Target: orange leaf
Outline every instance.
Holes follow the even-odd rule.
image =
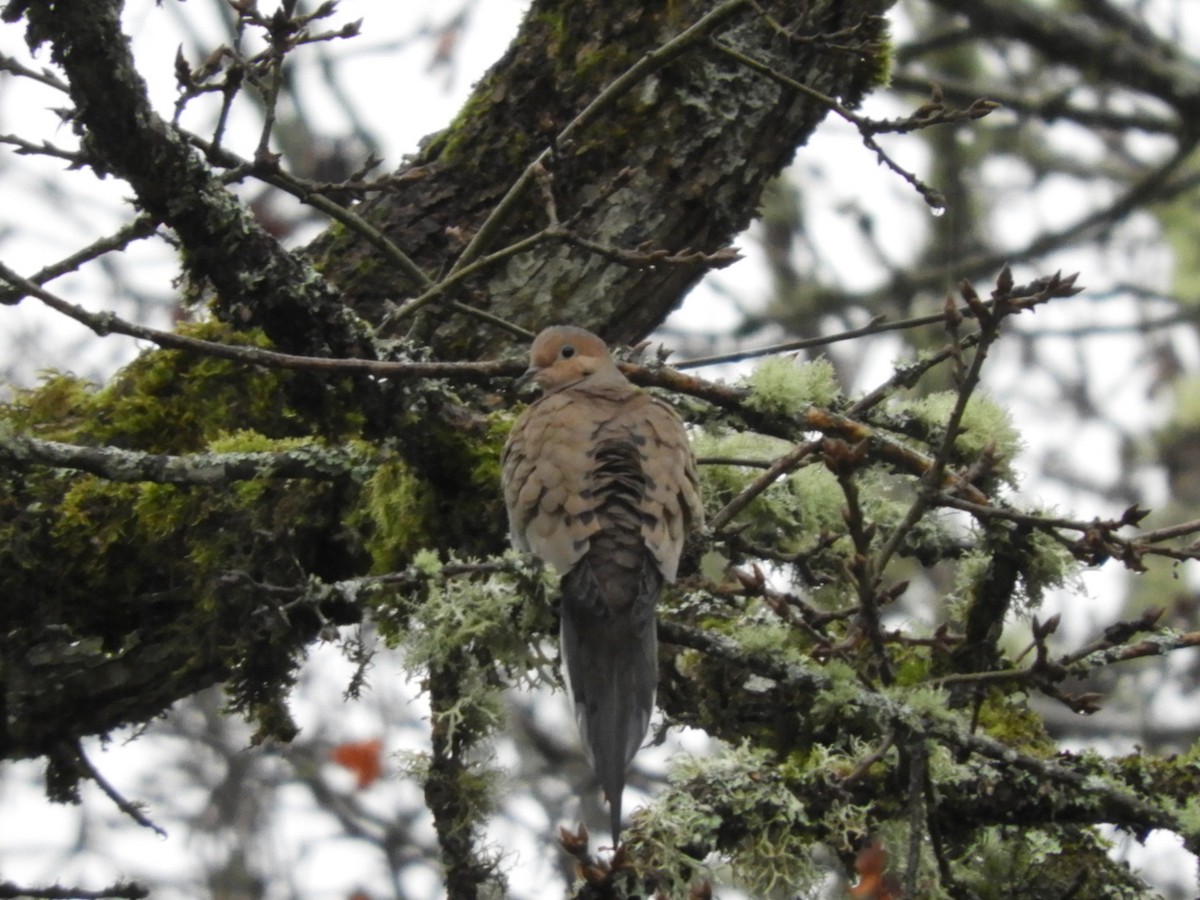
[[[856,859],[855,868],[860,877],[858,883],[848,889],[848,897],[864,900],[898,900],[900,895],[895,879],[885,872],[887,855],[879,842],[873,842],[860,851]]]
[[[343,743],[334,747],[330,753],[331,760],[355,773],[358,790],[365,789],[375,782],[382,773],[382,741],[377,739]]]

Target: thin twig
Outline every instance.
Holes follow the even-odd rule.
[[[423,290],[433,286],[433,280],[388,237],[356,213],[313,190],[311,186],[284,171],[275,163],[266,158],[251,162],[226,149],[220,147],[195,134],[181,129],[180,133],[187,141],[205,152],[214,162],[229,168],[247,167],[255,177],[294,196],[302,202],[315,208],[354,231],[365,239]]]
[[[37,71],[27,67],[12,57],[5,54],[0,54],[0,71],[7,71],[15,75],[28,78],[66,94],[70,90],[69,85],[47,68]]]
[[[64,274],[75,271],[82,265],[107,253],[122,250],[133,242],[153,235],[159,225],[153,217],[144,214],[108,237],[102,238],[57,262],[43,268],[26,279],[30,283],[41,285]],[[0,291],[0,304],[15,304],[28,294],[5,276],[1,276],[12,285],[9,290]]]
[[[894,730],[889,732],[877,748],[862,758],[852,771],[839,781],[839,786],[846,788],[866,778],[871,768],[878,762],[882,761],[895,743],[896,734]]]
[[[263,121],[258,144],[255,154],[257,160],[266,161],[271,159],[270,142],[276,119],[278,100],[283,82],[283,68],[284,56],[289,48],[273,41],[269,51],[270,55],[267,83],[265,87],[260,87],[263,97]]]
[[[843,518],[855,551],[845,563],[853,579],[859,604],[858,621],[871,647],[878,665],[878,676],[885,686],[894,682],[894,667],[884,639],[880,609],[886,599],[880,592],[881,579],[887,560],[873,556],[871,550],[875,529],[874,523],[868,523],[863,513],[857,477],[868,448],[865,441],[852,447],[842,440],[824,439],[821,443],[823,460],[838,482],[846,502],[843,508]]]
[[[977,296],[969,283],[964,281],[960,287],[964,300],[973,308],[980,325],[980,333],[969,365],[963,371],[954,407],[946,423],[941,443],[933,455],[930,467],[923,475],[921,487],[901,523],[897,525],[879,551],[877,556],[879,573],[895,554],[911,530],[926,513],[941,490],[946,470],[954,453],[954,446],[961,430],[961,422],[967,406],[980,381],[982,367],[990,347],[999,338],[999,327],[1004,318],[1056,297],[1069,296],[1081,289],[1075,287],[1075,276],[1062,277],[1058,275],[1018,288],[1013,287],[1010,271],[1006,267],[999,275],[990,308]],[[953,337],[957,321],[956,308],[948,303],[945,315],[947,326]],[[961,347],[961,341],[951,345]]]
[[[709,521],[708,526],[713,532],[718,532],[777,480],[792,471],[811,454],[820,442],[810,441],[799,445],[770,463],[768,468],[734,497]]]
[[[1200,533],[1200,520],[1192,520],[1141,533],[1138,538],[1142,543],[1154,543],[1178,537],[1188,536]]]
[[[53,309],[86,326],[101,336],[116,333],[153,343],[166,349],[183,350],[255,365],[294,370],[331,373],[362,373],[388,377],[434,377],[479,379],[518,375],[523,368],[518,361],[498,360],[475,362],[397,362],[366,359],[310,357],[283,353],[252,347],[238,346],[194,338],[129,322],[111,313],[92,313],[55,295],[0,263],[0,278],[22,294],[34,297]]]
[[[222,165],[233,169],[244,168],[253,176],[297,198],[302,202],[319,210],[361,236],[417,285],[424,292],[384,320],[384,326],[402,317],[413,304],[424,305],[445,293],[448,289],[480,269],[534,246],[546,237],[543,233],[505,248],[482,260],[468,271],[453,273],[435,283],[405,252],[382,232],[352,210],[324,196],[319,185],[310,184],[283,171],[275,161],[267,159],[252,163],[189,132],[181,131],[188,141],[211,155]],[[533,333],[496,315],[453,299],[447,304],[454,310],[479,319],[525,339],[532,339]]]
[[[153,831],[161,837],[167,838],[167,832],[148,818],[141,810],[139,804],[131,802],[122,796],[92,764],[83,751],[81,745],[77,742],[72,746],[64,748],[70,755],[81,773],[94,782],[120,810],[131,818],[138,824]]]
[[[688,369],[741,361],[769,355],[806,350],[873,335],[943,324],[946,316],[944,311],[890,322],[884,314],[873,317],[866,325],[828,335],[787,341],[758,348],[694,358],[675,362],[672,367],[679,369]],[[957,313],[965,318],[973,318],[974,314],[968,306],[957,308]],[[984,306],[990,308],[993,301],[984,301]]]
[[[510,257],[531,249],[548,239],[548,233],[544,230],[517,241],[478,259],[472,263],[448,274],[435,283],[430,283],[425,291],[388,314],[381,324],[381,328],[389,326],[406,318],[418,309],[435,300],[451,288],[473,275]],[[533,334],[511,323],[505,323],[508,328],[523,337],[532,338]],[[449,305],[460,311],[466,311],[462,305],[453,300]]]
[[[899,130],[895,122],[885,127],[851,111],[831,97],[815,89],[777,71],[773,68],[712,37],[710,43],[723,54],[787,87],[821,103],[858,129],[863,143],[876,154],[877,159],[912,186],[932,209],[938,210],[945,209],[945,199],[941,193],[901,166],[874,140],[874,134],[884,130]],[[925,124],[936,124],[950,119],[943,118],[930,120]],[[968,111],[963,114],[963,118],[979,118]],[[985,115],[993,109],[994,105],[979,113]]]
[[[67,150],[54,145],[45,140],[40,144],[36,144],[13,134],[2,134],[0,138],[0,143],[8,144],[17,148],[15,152],[19,155],[37,155],[60,159],[71,163],[72,167],[81,167],[91,161],[85,152],[77,150]]]

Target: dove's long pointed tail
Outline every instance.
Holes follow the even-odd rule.
[[[610,805],[613,846],[619,844],[623,793],[627,768],[645,738],[654,706],[657,681],[657,647],[655,606],[663,580],[649,555],[638,547],[630,568],[593,564],[586,556],[562,581],[561,643],[564,666],[582,740]],[[599,560],[610,561],[612,549],[603,538],[593,543]]]

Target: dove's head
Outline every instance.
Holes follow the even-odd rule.
[[[541,331],[532,344],[529,368],[522,377],[522,381],[534,381],[546,392],[555,391],[589,378],[616,379],[625,380],[610,356],[607,346],[600,337],[584,329],[571,326],[553,326]]]

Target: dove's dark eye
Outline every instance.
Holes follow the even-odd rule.
[[[574,356],[576,352],[575,348],[571,345],[568,344],[561,347],[560,354],[561,358],[568,359]]]

